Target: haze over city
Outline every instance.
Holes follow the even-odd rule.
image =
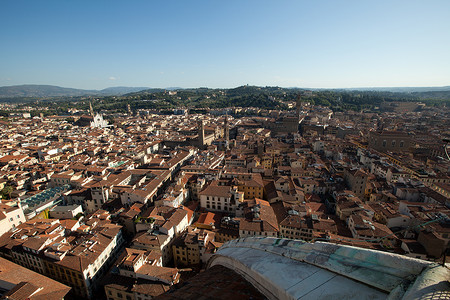
[[[181,87],[233,87],[244,85],[320,88],[388,87],[399,86],[444,86],[450,84],[450,34],[449,1],[158,1],[2,1],[0,12],[0,86],[27,84],[45,84],[84,89],[101,89],[112,86]]]

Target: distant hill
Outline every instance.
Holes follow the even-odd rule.
[[[68,88],[61,87],[49,85],[18,85],[14,86],[6,86],[0,87],[0,98],[30,97],[48,97],[71,96],[79,96],[90,95],[98,93],[97,91]]]
[[[129,92],[131,93],[124,94],[124,96],[130,96],[143,95],[147,95],[155,93],[160,93],[165,91],[165,89],[157,88],[148,88],[146,89],[134,92]]]
[[[131,93],[138,92],[149,89],[149,87],[124,87],[120,86],[122,87],[110,87],[99,91],[101,94],[106,95],[121,95]]]
[[[246,85],[228,89],[220,88],[216,89],[212,89],[204,87],[194,88],[178,88],[174,87],[168,88],[126,87],[121,86],[117,87],[111,87],[101,90],[91,90],[77,89],[48,85],[17,85],[15,86],[6,86],[0,87],[0,100],[5,101],[22,101],[37,98],[68,97],[95,96],[95,97],[114,96],[132,97],[136,99],[140,98],[143,99],[159,97],[154,93],[161,93],[168,90],[174,90],[178,92],[177,98],[181,97],[182,99],[189,98],[193,99],[200,96],[208,98],[215,95],[217,93],[229,99],[239,97],[256,97],[269,96],[282,97],[286,100],[295,100],[296,94],[307,89],[299,88],[285,88],[274,86],[267,86],[263,87]],[[381,97],[386,99],[415,101],[425,99],[446,100],[450,100],[450,86],[444,86],[442,87],[386,87],[364,88],[334,89],[309,89],[322,94],[323,97],[328,97],[328,100],[333,100],[334,96],[339,97],[346,95],[361,95]],[[165,95],[159,98],[164,99]]]
[[[0,98],[23,98],[34,97],[38,98],[53,97],[71,97],[95,95],[101,96],[112,95],[122,95],[127,93],[136,92],[144,90],[149,89],[148,87],[112,87],[101,90],[89,90],[69,88],[62,87],[50,85],[17,85],[13,86],[6,86],[0,87]]]
[[[441,87],[373,87],[355,88],[351,88],[341,89],[343,90],[367,91],[385,91],[389,92],[406,93],[412,93],[433,92],[446,92],[450,91],[450,86],[443,86]]]
[[[257,86],[243,85],[245,86],[241,86],[231,89],[227,89],[227,95],[232,96],[252,95],[265,94],[263,93],[276,95],[290,90],[294,90],[295,89],[287,88],[283,88],[276,86],[269,86],[261,87]]]

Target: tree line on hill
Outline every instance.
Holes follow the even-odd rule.
[[[187,89],[182,89],[171,91],[160,89],[151,89],[127,94],[120,96],[110,96],[94,97],[90,96],[74,97],[28,98],[21,98],[15,99],[15,103],[22,103],[18,106],[35,108],[34,116],[43,111],[45,115],[54,113],[59,114],[67,113],[69,109],[88,110],[90,101],[96,111],[121,112],[126,112],[129,105],[132,110],[143,109],[150,109],[167,110],[178,108],[200,109],[205,108],[219,109],[229,107],[252,107],[264,109],[287,109],[288,101],[295,101],[300,94],[300,100],[316,105],[327,106],[337,111],[350,110],[374,109],[384,102],[401,101],[419,101],[434,106],[447,105],[450,101],[450,91],[401,92],[379,91],[337,90],[322,90],[308,91],[296,88],[243,86],[232,89],[211,89],[207,88]],[[2,111],[0,114],[6,116],[8,112]],[[45,106],[46,110],[39,110]]]

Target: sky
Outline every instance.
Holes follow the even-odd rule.
[[[114,86],[151,87],[196,87],[227,88],[246,85],[316,88],[391,87],[417,86],[450,86],[450,0],[405,1],[389,0],[366,1],[324,0],[305,1],[263,0],[148,1],[82,0],[70,1],[0,0],[0,86],[27,84],[45,84],[84,89],[101,89]]]

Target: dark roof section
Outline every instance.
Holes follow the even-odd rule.
[[[256,300],[263,299],[267,299],[248,282],[242,277],[235,272],[222,266],[217,265],[212,267],[205,271],[182,283],[176,285],[170,290],[164,294],[153,299],[164,300],[176,300],[199,299],[205,300],[210,299],[218,300],[239,299],[239,300],[250,299]]]

